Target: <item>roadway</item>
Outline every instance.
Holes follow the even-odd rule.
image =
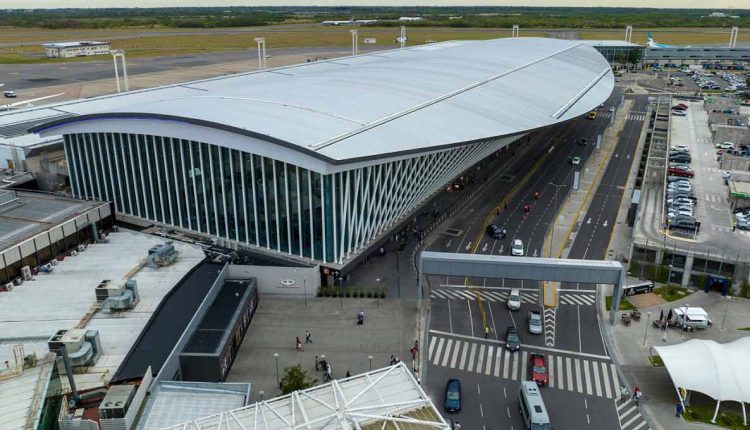
[[[526,335],[526,315],[530,309],[540,309],[539,283],[506,279],[471,279],[444,277],[429,277],[432,302],[428,356],[428,388],[439,405],[442,401],[445,381],[452,377],[461,378],[464,388],[464,411],[456,416],[466,428],[524,428],[516,409],[518,381],[525,378],[529,351],[547,353],[551,379],[550,387],[544,389],[544,397],[555,428],[614,428],[619,423],[614,401],[619,384],[615,368],[605,349],[598,324],[594,290],[584,285],[564,286],[557,310],[545,311],[545,335]],[[523,240],[527,256],[542,256],[549,225],[568,192],[576,166],[571,165],[570,158],[576,155],[586,160],[592,152],[596,136],[604,131],[610,120],[610,113],[603,109],[596,120],[581,119],[535,133],[516,164],[509,165],[500,179],[517,184],[535,163],[527,180],[509,196],[507,183],[487,188],[486,194],[478,196],[463,210],[466,217],[455,220],[448,231],[430,244],[429,249],[437,251],[489,253],[507,255],[514,237]],[[638,99],[625,125],[585,218],[612,219],[609,223],[584,224],[572,245],[570,258],[604,259],[615,218],[645,117],[647,97]],[[502,349],[506,326],[520,327],[523,346],[520,352],[511,354]],[[464,286],[464,282],[478,287],[481,292],[490,332],[487,339],[483,338],[482,317],[473,295]],[[492,213],[490,221],[506,229],[507,237],[501,240],[492,240],[481,231],[488,213]],[[522,287],[523,303],[520,312],[509,312],[505,306],[510,287]],[[622,92],[618,88],[604,106],[618,105]],[[529,214],[522,211],[525,203],[533,205]],[[589,140],[585,146],[575,144],[582,137]],[[537,201],[533,196],[537,191],[542,195]],[[500,201],[500,214],[494,211]]]
[[[115,78],[112,56],[100,56],[99,59],[88,61],[55,62],[31,64],[5,64],[0,71],[0,83],[6,84],[1,89],[17,91],[22,98],[25,90],[58,85],[84,83],[104,79]],[[257,60],[257,49],[247,49],[249,50],[190,54],[156,57],[127,57],[128,76],[161,72],[172,70],[216,64]],[[339,47],[309,47],[307,48],[287,48],[267,49],[267,55],[274,57],[309,54],[312,58],[323,56],[329,58],[347,55],[351,53],[350,49]],[[361,53],[382,49],[382,47],[360,46]],[[248,70],[237,70],[238,73]]]

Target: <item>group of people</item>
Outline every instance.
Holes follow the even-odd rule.
[[[298,335],[296,338],[295,346],[297,351],[299,352],[303,351],[303,345]],[[313,343],[312,342],[311,334],[309,330],[305,330],[305,344],[309,343]]]
[[[639,386],[635,386],[633,390],[633,392],[631,398],[636,405],[637,407],[639,403],[639,402],[643,395],[643,394]],[[629,394],[627,389],[624,385],[620,385],[620,393],[621,397],[625,397]]]

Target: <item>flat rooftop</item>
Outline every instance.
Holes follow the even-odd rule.
[[[255,283],[249,280],[226,280],[220,291],[207,311],[198,327],[194,332],[182,352],[188,353],[215,353],[227,331],[233,328],[229,326],[243,299]]]
[[[0,195],[0,251],[1,251],[61,224],[73,219],[78,216],[98,207],[109,205],[102,202],[73,199],[50,194],[15,191],[15,199],[9,196],[5,199]]]
[[[218,277],[224,265],[218,263],[202,262],[190,270],[165,297],[152,314],[145,327],[135,341],[111,381],[118,382],[141,378],[150,365],[155,377],[161,369],[164,363],[182,335],[208,292]]]
[[[0,293],[0,360],[12,360],[12,349],[15,344],[23,344],[26,354],[36,353],[40,357],[48,352],[47,340],[59,330],[74,328],[96,302],[94,289],[103,279],[121,279],[145,258],[150,247],[163,242],[160,238],[122,229],[110,234],[108,243],[89,245],[86,250],[73,257],[67,257],[56,265],[51,273],[41,273],[10,291]],[[150,318],[169,291],[194,267],[205,258],[202,249],[196,246],[175,242],[175,248],[181,253],[172,265],[158,269],[144,267],[134,275],[140,294],[140,301],[134,309],[120,313],[108,314],[97,312],[88,322],[84,328],[98,330],[103,351],[99,361],[84,374],[76,374],[76,383],[79,389],[98,387],[106,384],[118,368]]]

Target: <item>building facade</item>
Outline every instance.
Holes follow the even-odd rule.
[[[111,201],[118,214],[222,239],[221,243],[276,252],[314,262],[344,265],[410,215],[454,177],[533,130],[580,116],[604,102],[615,84],[609,63],[593,48],[581,43],[550,39],[519,38],[477,42],[449,42],[279,68],[55,105],[54,112],[72,114],[31,128],[42,136],[63,136],[73,194],[79,198]],[[549,70],[555,70],[556,79],[548,80]]]
[[[45,49],[48,58],[65,58],[86,56],[107,54],[110,50],[110,42],[84,41],[78,41],[76,42],[47,43],[42,45]]]

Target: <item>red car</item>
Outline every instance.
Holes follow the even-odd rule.
[[[544,355],[536,353],[531,353],[530,358],[528,363],[529,369],[530,380],[537,383],[537,385],[542,386],[546,386],[548,383],[548,371],[546,365],[546,360]]]
[[[675,168],[669,168],[668,170],[668,174],[670,175],[683,177],[687,177],[691,178],[695,176],[693,170],[689,169]]]

